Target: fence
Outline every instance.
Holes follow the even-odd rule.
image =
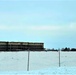
[[[36,70],[49,68],[54,67],[75,67],[76,65],[76,52],[69,52],[57,51],[59,52],[53,51],[46,51],[48,52],[44,51],[24,51],[20,52],[0,52],[0,71],[5,71],[9,70],[7,71],[11,70],[16,71],[16,70],[21,71],[22,69],[22,71],[26,70],[27,71],[32,70]]]

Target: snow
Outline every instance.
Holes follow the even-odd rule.
[[[33,75],[62,75],[66,74],[71,75],[75,75],[76,73],[76,52],[60,52],[60,63],[61,67],[59,67],[59,52],[50,52],[52,51],[48,52],[41,52],[43,51],[39,52],[30,52],[30,56],[29,69],[31,71],[27,71],[28,52],[27,51],[23,51],[21,52],[0,52],[0,75],[5,75],[3,74],[8,75],[30,75],[28,74]]]
[[[76,67],[69,67],[71,68],[65,67],[53,67],[55,68],[51,68],[40,70],[26,71],[4,71],[0,72],[0,75],[5,75],[3,74],[8,75],[65,75],[63,74],[72,75],[76,75]]]

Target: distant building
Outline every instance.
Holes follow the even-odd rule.
[[[25,51],[29,50],[34,51],[43,51],[44,49],[44,43],[40,43],[28,42],[10,42],[0,41],[0,51]]]

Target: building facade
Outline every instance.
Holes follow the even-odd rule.
[[[44,49],[44,43],[40,43],[28,42],[9,42],[1,41],[0,44],[0,51],[28,51],[26,50],[35,51],[43,51]]]

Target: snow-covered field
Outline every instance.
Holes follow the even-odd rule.
[[[61,68],[57,67],[53,67],[55,68],[51,68],[40,70],[26,71],[2,71],[1,70],[0,75],[76,75],[76,67],[69,67],[71,68],[65,67],[59,67]]]
[[[29,60],[30,58],[29,65],[29,70],[31,71],[27,71],[28,56],[28,52],[24,51],[20,52],[0,52],[0,74],[3,75],[5,74],[10,75],[10,74],[13,75],[29,75],[27,74],[34,75],[48,75],[52,74],[56,75],[59,74],[57,75],[61,74],[59,75],[64,74],[62,75],[67,74],[72,75],[76,74],[76,52],[61,52],[60,55],[60,63],[61,67],[59,67],[59,52],[51,52],[53,51],[47,52],[42,52],[44,51],[40,52],[30,52],[30,56]]]

